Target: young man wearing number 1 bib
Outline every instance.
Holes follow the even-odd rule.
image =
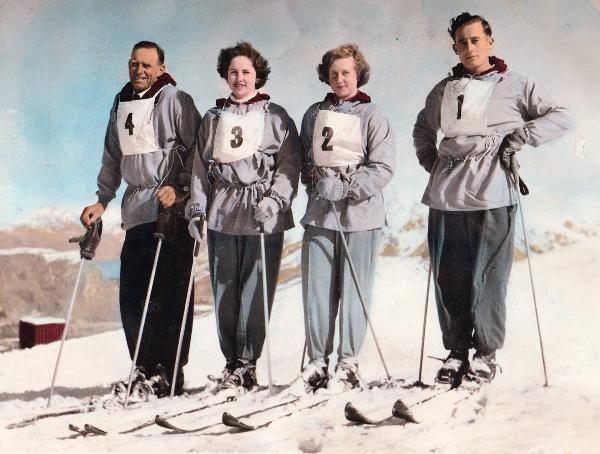
[[[333,392],[342,391],[360,386],[357,357],[365,337],[367,322],[357,288],[359,284],[364,292],[368,309],[382,227],[386,221],[382,190],[392,178],[395,167],[395,142],[388,120],[366,94],[357,89],[369,80],[369,66],[356,45],[348,44],[331,50],[324,55],[318,69],[319,79],[330,86],[334,93],[328,93],[324,100],[312,105],[304,115],[301,131],[302,155],[303,160],[301,177],[309,196],[306,213],[301,222],[305,228],[302,250],[302,274],[306,337],[309,363],[297,381],[309,392],[325,386]],[[338,361],[331,379],[328,372],[329,357],[332,352],[336,321],[339,314],[339,332]],[[346,258],[341,236],[345,236],[351,257]],[[359,282],[354,281],[348,259],[353,261]]]
[[[187,234],[183,206],[188,191],[192,160],[191,149],[201,118],[189,95],[175,87],[176,83],[165,70],[163,49],[155,43],[143,40],[134,46],[129,63],[129,81],[115,98],[107,128],[101,168],[98,177],[98,202],[85,208],[80,220],[87,228],[102,215],[107,205],[114,197],[122,179],[127,183],[121,209],[122,225],[126,232],[121,257],[119,301],[122,321],[129,352],[133,358],[145,300],[157,247],[156,231],[159,208],[173,209],[170,227],[160,251],[142,339],[140,345],[133,391],[138,384],[145,389],[151,388],[160,398],[169,393],[170,389],[192,262],[192,242]],[[183,366],[187,363],[193,318],[189,310],[176,385],[176,394],[181,393],[183,384]]]
[[[228,98],[217,100],[217,105],[206,113],[195,144],[191,197],[187,207],[190,234],[198,241],[203,241],[203,223],[207,224],[207,242],[220,348],[225,358],[225,367],[219,377],[210,377],[212,389],[233,388],[239,391],[250,390],[257,385],[256,362],[261,355],[266,332],[259,264],[261,257],[259,227],[264,224],[266,263],[262,264],[267,276],[268,304],[270,313],[275,293],[283,246],[284,232],[294,226],[291,204],[297,190],[300,165],[299,137],[293,121],[282,107],[270,101],[270,96],[256,91],[265,85],[270,71],[267,61],[248,42],[240,42],[236,46],[220,50],[217,67],[220,76],[227,81],[231,94]]]
[[[463,13],[452,20],[449,32],[454,42],[453,47],[461,62],[452,69],[452,74],[436,85],[427,97],[425,107],[418,115],[413,134],[417,157],[430,176],[422,202],[430,207],[429,214],[428,239],[437,305],[444,346],[450,352],[437,374],[437,382],[455,384],[465,375],[477,381],[491,381],[496,371],[495,352],[504,345],[506,315],[505,304],[507,284],[512,262],[517,195],[509,170],[512,155],[526,145],[538,146],[563,134],[572,124],[571,116],[566,109],[546,96],[531,79],[508,69],[504,61],[490,55],[493,43],[491,27],[482,16]],[[444,136],[438,146],[437,133],[441,128]],[[476,349],[469,363],[470,348]]]

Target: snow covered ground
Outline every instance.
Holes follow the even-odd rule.
[[[396,420],[376,427],[356,426],[345,421],[343,407],[349,399],[375,419],[389,416],[393,402],[400,397],[409,407],[431,394],[430,390],[396,388],[354,392],[329,397],[326,403],[279,420],[267,428],[243,434],[219,424],[223,410],[237,416],[289,399],[281,394],[269,398],[265,390],[236,401],[171,419],[171,423],[190,428],[216,424],[207,430],[191,434],[168,434],[156,425],[128,434],[116,434],[158,414],[181,412],[203,406],[198,392],[205,384],[206,373],[219,373],[223,364],[218,345],[213,314],[195,319],[190,362],[186,368],[186,387],[195,395],[146,403],[142,408],[101,410],[92,413],[40,420],[26,427],[8,430],[5,426],[44,410],[59,343],[0,354],[0,444],[3,452],[401,452],[405,453],[436,452],[531,452],[583,453],[600,452],[600,379],[600,307],[599,302],[600,238],[592,236],[532,257],[550,385],[545,388],[526,260],[514,263],[509,290],[507,339],[505,348],[497,355],[503,371],[482,393],[470,397],[462,390],[448,392],[411,409],[421,424],[401,424]],[[409,384],[417,379],[422,318],[427,274],[426,264],[417,259],[387,258],[380,260],[371,317],[392,376]],[[122,331],[117,331],[67,341],[52,409],[68,407],[80,398],[106,392],[111,382],[127,375],[130,366]],[[278,291],[271,323],[273,376],[277,385],[291,382],[298,373],[304,340],[300,284],[293,283]],[[385,376],[370,334],[360,356],[360,372],[367,383]],[[431,298],[426,341],[426,355],[444,357],[434,305]],[[89,423],[109,431],[108,436],[77,437],[67,429],[70,422],[78,426]],[[258,424],[290,409],[282,407],[249,418],[250,424]],[[426,356],[423,379],[430,384],[439,362]],[[262,384],[267,382],[266,361],[260,361],[258,373]],[[301,407],[328,397],[318,395],[294,404]]]

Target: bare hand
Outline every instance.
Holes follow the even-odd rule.
[[[169,208],[175,203],[177,198],[175,190],[172,186],[164,186],[157,192],[156,196],[158,200],[161,204],[163,208]]]
[[[81,223],[88,229],[101,217],[105,210],[104,206],[99,202],[94,204],[86,207],[83,211],[80,217]]]

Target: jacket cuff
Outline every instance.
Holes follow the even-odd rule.
[[[285,207],[287,206],[286,199],[282,197],[274,191],[270,190],[265,193],[265,197],[268,197],[273,199],[277,204],[280,211],[284,211]]]
[[[201,209],[199,204],[193,204],[188,207],[188,215],[189,219],[197,218],[201,218],[205,219],[206,217],[204,211]]]
[[[100,203],[103,207],[105,210],[109,203],[114,197],[109,196],[105,195],[98,195],[98,203]]]

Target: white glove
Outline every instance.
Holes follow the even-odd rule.
[[[276,200],[270,197],[265,197],[256,205],[254,213],[254,219],[258,222],[263,223],[279,212],[279,206],[276,201]]]
[[[329,176],[319,180],[316,185],[316,188],[320,196],[324,199],[331,201],[338,201],[342,199],[347,197],[348,189],[349,185],[348,182],[344,181],[337,177],[333,176]]]
[[[203,231],[203,227],[205,219],[203,214],[199,213],[199,214],[192,216],[188,224],[188,231],[191,237],[195,239],[199,244],[204,238]]]

